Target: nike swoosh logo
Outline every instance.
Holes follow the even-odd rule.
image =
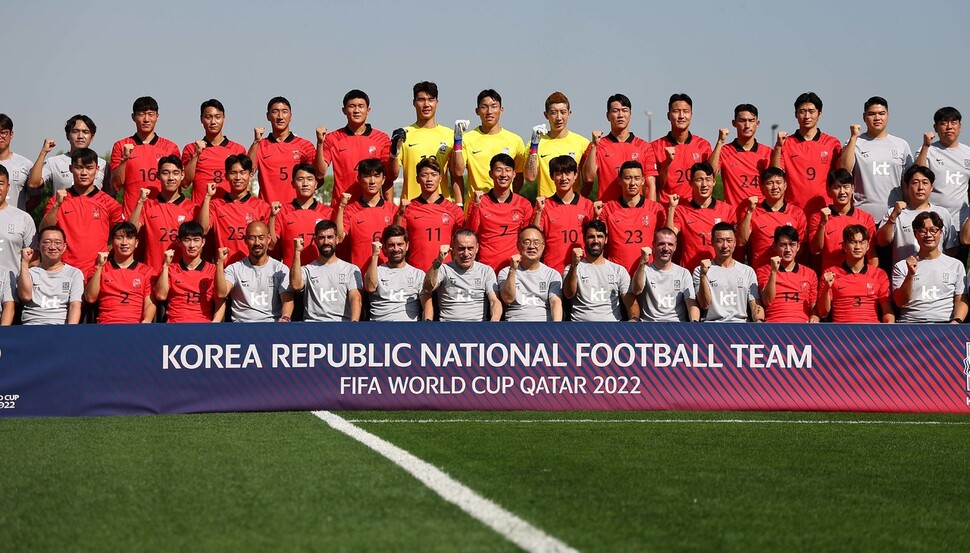
[[[539,158],[544,158],[549,156],[550,155],[552,154],[543,154],[539,156],[541,157]]]
[[[471,154],[475,155],[481,152],[483,150],[472,150]]]
[[[343,152],[347,150],[346,148],[342,148],[337,150],[339,151],[337,152]]]
[[[409,144],[406,146],[410,147],[413,147],[419,144],[417,143],[413,143],[415,144]]]
[[[154,219],[160,217],[157,215],[150,215],[149,217],[150,219]]]
[[[290,225],[296,224],[296,221],[289,221],[285,224]]]

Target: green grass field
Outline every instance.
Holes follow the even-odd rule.
[[[580,551],[965,551],[970,527],[970,419],[958,416],[792,413],[683,413],[657,412],[559,413],[343,412],[340,416],[426,461],[540,529]],[[308,413],[274,413],[0,420],[0,551],[516,551],[516,545],[447,502],[391,462]]]

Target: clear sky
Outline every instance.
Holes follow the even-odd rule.
[[[207,0],[159,2],[5,2],[2,12],[4,55],[0,110],[14,118],[13,150],[34,160],[45,136],[53,137],[65,150],[63,122],[77,112],[89,114],[99,126],[94,148],[104,154],[115,140],[132,134],[131,103],[137,96],[152,95],[161,103],[158,133],[182,145],[200,138],[199,103],[213,96],[227,105],[226,135],[248,146],[254,126],[265,124],[265,102],[274,95],[288,96],[294,107],[293,131],[312,140],[317,125],[334,129],[345,124],[339,105],[345,91],[360,87],[372,96],[372,124],[386,132],[414,121],[410,87],[419,80],[434,80],[440,89],[439,123],[452,126],[455,119],[474,119],[475,95],[484,88],[497,88],[505,102],[504,126],[528,139],[531,127],[542,122],[543,101],[550,92],[561,90],[571,98],[573,115],[568,128],[588,136],[593,129],[607,129],[604,100],[615,91],[627,94],[634,103],[633,132],[647,137],[647,108],[653,111],[653,138],[667,132],[666,101],[672,92],[686,92],[694,98],[693,132],[713,141],[719,127],[729,127],[734,105],[753,102],[761,111],[760,141],[769,141],[772,123],[789,132],[796,128],[792,103],[799,92],[816,91],[825,103],[819,128],[845,141],[850,123],[861,122],[862,103],[873,94],[886,97],[890,104],[890,132],[906,139],[916,150],[936,108],[950,104],[970,115],[968,63],[970,6],[967,2],[835,1],[631,2],[618,0],[586,2],[372,2],[212,2]]]

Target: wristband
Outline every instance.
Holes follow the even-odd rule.
[[[454,141],[453,150],[456,151],[461,151],[462,149],[462,139],[457,137]]]
[[[538,143],[531,143],[529,155],[536,155],[538,152]]]
[[[279,318],[278,322],[291,322],[291,317],[284,315]]]
[[[964,320],[958,317],[955,317],[950,320],[950,323],[954,323],[955,322],[959,324],[963,324]]]

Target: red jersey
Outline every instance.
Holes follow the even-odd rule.
[[[817,299],[818,283],[818,278],[815,272],[806,266],[796,263],[792,271],[785,270],[784,266],[780,267],[775,278],[775,298],[766,308],[766,322],[785,322],[804,323],[808,322],[812,314]],[[770,264],[760,268],[757,272],[759,288],[762,292],[761,297],[765,297],[763,291],[769,279],[771,270]]]
[[[141,323],[145,296],[151,295],[157,272],[146,264],[135,261],[126,268],[120,268],[112,257],[102,268],[100,290],[98,297],[98,316],[97,320],[98,324],[119,323]]]
[[[213,144],[204,139],[206,146],[201,153],[196,163],[196,168],[193,181],[182,183],[185,187],[193,185],[192,199],[197,205],[201,205],[204,200],[208,183],[213,182],[218,185],[218,191],[229,193],[229,184],[225,174],[225,160],[231,155],[247,155],[247,151],[243,146],[224,137],[220,144]],[[182,153],[182,159],[183,167],[187,167],[196,150],[196,143],[192,142],[185,146]]]
[[[719,158],[719,171],[722,177],[724,200],[733,205],[739,205],[747,201],[750,196],[758,196],[759,203],[764,199],[760,186],[760,175],[770,164],[772,152],[772,148],[759,143],[755,140],[750,150],[745,150],[736,139],[722,147]]]
[[[828,173],[837,168],[842,149],[841,143],[834,137],[818,131],[813,139],[807,140],[797,131],[788,136],[782,144],[781,167],[786,171],[787,181],[786,199],[809,213],[819,210],[826,205],[828,200],[826,186]]]
[[[340,258],[346,260],[360,268],[362,272],[366,271],[372,255],[372,242],[381,242],[381,236],[385,228],[393,223],[397,209],[396,205],[381,198],[375,206],[368,206],[361,198],[346,205],[344,212],[343,223],[346,236],[339,246]],[[378,261],[383,264],[387,259],[382,250]]]
[[[371,158],[381,159],[385,166],[385,175],[390,175],[390,138],[383,132],[372,128],[370,124],[366,124],[364,132],[358,135],[346,127],[327,134],[324,141],[324,158],[327,164],[333,168],[334,179],[331,208],[336,209],[343,192],[349,193],[354,197],[359,197],[362,191],[357,181],[357,166],[360,161]]]
[[[770,258],[775,255],[773,246],[774,242],[774,233],[777,228],[788,225],[795,228],[798,233],[800,245],[803,249],[806,242],[806,218],[804,212],[794,205],[786,202],[776,211],[772,211],[764,201],[756,207],[751,219],[750,237],[747,243],[748,249],[748,257],[751,261],[750,266],[759,267],[767,264]],[[747,209],[747,202],[738,209]],[[740,212],[737,219],[743,219]]]
[[[292,264],[294,253],[293,238],[304,237],[304,247],[301,253],[301,266],[305,266],[311,263],[320,256],[314,238],[316,224],[322,220],[332,220],[333,212],[331,208],[315,200],[307,208],[303,208],[295,198],[290,204],[285,204],[275,219],[275,230],[277,238],[277,247],[282,253],[282,262],[288,267]]]
[[[631,133],[625,141],[621,142],[612,133],[603,137],[597,147],[596,155],[598,190],[598,200],[606,202],[620,199],[621,191],[618,176],[621,165],[627,161],[638,161],[643,167],[644,178],[657,175],[656,160],[653,148],[649,142],[635,136]],[[592,143],[587,148],[582,159],[587,159],[591,152]]]
[[[832,267],[844,263],[843,240],[842,234],[845,227],[855,224],[861,225],[868,229],[870,237],[874,237],[876,232],[874,220],[872,216],[866,212],[853,206],[843,215],[838,214],[833,206],[828,206],[833,210],[825,226],[825,242],[821,254],[821,267]],[[810,244],[819,228],[821,220],[821,211],[812,214],[808,223],[808,233],[805,241]],[[867,257],[871,259],[875,255],[874,248],[870,248]]]
[[[678,194],[681,202],[689,201],[692,197],[689,169],[693,164],[705,161],[710,157],[712,149],[708,141],[689,132],[686,141],[682,144],[677,143],[669,131],[667,135],[652,142],[658,170],[669,157],[666,151],[666,147],[675,147],[674,159],[670,164],[662,189],[658,191],[658,198],[660,202],[666,205],[670,194]]]
[[[94,187],[89,193],[81,195],[73,186],[67,189],[67,194],[60,207],[57,216],[57,224],[63,229],[66,236],[67,248],[63,255],[62,261],[81,270],[86,280],[93,274],[98,252],[106,252],[111,227],[123,220],[121,207],[111,196]],[[44,211],[45,215],[51,211],[57,197],[51,197]]]
[[[229,256],[225,262],[227,266],[248,256],[248,248],[245,243],[246,226],[255,221],[261,221],[268,224],[271,209],[270,204],[247,193],[236,201],[228,194],[211,198],[209,207],[210,223],[216,239],[217,247],[229,247]]]
[[[608,231],[608,238],[606,254],[607,259],[626,268],[631,275],[637,268],[641,255],[641,247],[652,246],[654,232],[666,223],[666,212],[662,205],[641,195],[639,203],[635,205],[627,205],[624,199],[608,202],[604,205],[599,218],[606,224]]]
[[[674,214],[674,224],[679,231],[678,246],[679,264],[691,272],[699,265],[702,260],[715,258],[711,232],[712,228],[716,223],[725,222],[736,224],[736,209],[731,205],[725,202],[712,199],[708,207],[702,208],[692,200],[686,203],[679,203]]]
[[[480,262],[490,266],[497,272],[510,264],[510,256],[517,253],[517,238],[519,230],[533,223],[534,211],[530,202],[520,195],[511,193],[505,201],[498,201],[493,190],[482,196],[480,203],[473,203],[469,215],[467,227],[477,234],[480,246],[477,259]]]
[[[439,253],[441,245],[449,245],[454,232],[465,226],[465,218],[463,210],[455,204],[441,196],[433,203],[429,203],[420,196],[411,201],[405,211],[402,225],[406,228],[409,238],[409,247],[407,257],[408,263],[423,271],[427,271]],[[449,261],[450,256],[444,260]]]
[[[255,159],[256,168],[258,172],[259,198],[268,203],[276,201],[286,204],[295,198],[295,191],[292,186],[292,171],[294,166],[299,163],[314,163],[316,154],[316,148],[310,141],[296,136],[291,131],[286,138],[279,142],[273,134],[258,143]]]
[[[584,248],[583,233],[584,225],[595,218],[595,211],[592,201],[575,193],[572,200],[568,205],[557,194],[546,199],[540,218],[539,224],[545,238],[545,248],[543,256],[543,263],[561,274],[572,259],[572,248]]]
[[[843,263],[842,265],[828,268],[826,272],[831,271],[835,276],[831,289],[832,299],[831,312],[831,321],[837,323],[880,323],[879,304],[889,300],[889,280],[885,272],[866,263],[862,267],[861,271],[857,273]],[[827,286],[822,279],[821,287]],[[822,288],[818,294],[826,293]]]
[[[178,261],[181,256],[181,250],[177,246],[178,240],[177,236],[179,227],[183,222],[195,220],[199,207],[192,201],[177,193],[173,202],[160,202],[156,199],[149,199],[143,204],[140,217],[141,229],[141,245],[144,249],[144,262],[157,272],[161,269],[165,251],[170,249],[175,251],[173,260]]]
[[[173,263],[168,267],[170,288],[168,296],[167,313],[167,322],[174,323],[211,322],[214,314],[213,290],[214,286],[215,268],[214,264],[203,261],[194,269],[188,269],[183,262]]]
[[[115,171],[122,162],[122,154],[124,145],[131,144],[135,146],[127,162],[122,186],[124,190],[123,203],[123,213],[125,217],[133,211],[140,196],[141,188],[149,188],[152,192],[152,198],[159,192],[160,186],[157,181],[158,160],[164,157],[172,155],[179,156],[179,147],[173,142],[156,134],[149,142],[145,143],[136,135],[117,141],[113,146],[110,161],[110,170]]]

